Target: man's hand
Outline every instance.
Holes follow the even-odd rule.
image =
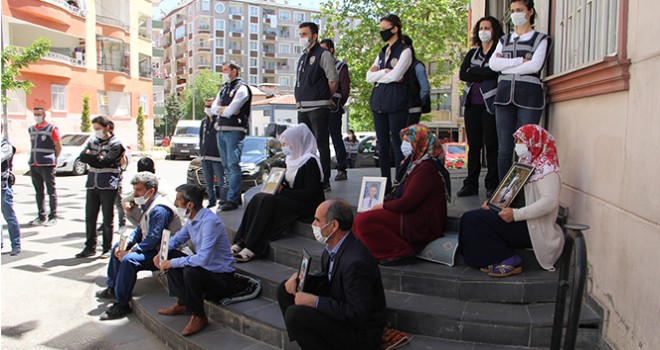
[[[383,209],[383,203],[378,203],[380,204],[377,204],[373,206],[372,207],[370,210],[381,209]]]
[[[165,272],[172,268],[171,262],[170,260],[166,260],[161,263],[163,264],[160,264],[160,271]]]
[[[378,67],[374,65],[374,67],[373,65],[370,69],[371,72],[376,72],[380,70],[379,67]]]
[[[125,213],[130,213],[130,212],[132,208],[132,204],[131,202],[127,202],[123,204],[123,209]]]
[[[161,254],[156,254],[158,255],[154,256],[153,261],[154,265],[157,269],[161,270],[161,268],[159,260],[159,255]]]
[[[127,255],[131,251],[125,251],[119,250],[118,246],[116,249],[115,247],[114,256],[120,261],[122,261],[123,257]]]
[[[315,308],[318,297],[312,294],[307,293],[303,292],[297,292],[295,295],[295,304],[297,305],[301,305],[310,307]]]
[[[505,222],[510,223],[514,221],[513,210],[510,208],[505,208],[498,214]]]
[[[297,272],[292,274],[290,278],[285,282],[285,289],[288,294],[294,295],[296,294],[297,284],[297,276],[298,276]]]

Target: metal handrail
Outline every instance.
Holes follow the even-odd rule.
[[[561,259],[561,265],[559,275],[558,285],[551,344],[550,350],[559,350],[562,336],[563,324],[567,293],[570,287],[572,288],[563,350],[574,350],[576,344],[580,313],[582,304],[587,274],[587,253],[586,242],[581,231],[589,229],[589,226],[580,224],[568,224],[564,226],[567,231],[565,244]],[[575,251],[575,263],[574,267],[575,271],[572,281],[569,282],[572,257]]]

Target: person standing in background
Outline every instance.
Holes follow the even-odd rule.
[[[336,168],[338,172],[334,181],[340,181],[347,180],[347,171],[348,163],[346,146],[342,141],[341,128],[342,120],[342,116],[345,112],[343,106],[345,105],[350,94],[350,78],[348,66],[344,61],[335,58],[335,66],[339,75],[339,83],[337,89],[332,98],[334,105],[330,112],[329,131],[335,151],[337,163]],[[320,41],[320,46],[330,51],[333,57],[335,53],[334,42],[328,38]]]
[[[344,139],[345,147],[348,153],[348,162],[350,168],[355,168],[357,159],[359,145],[359,141],[355,135],[355,132],[352,130],[348,130],[348,136]]]
[[[219,151],[217,138],[218,132],[216,132],[215,127],[217,116],[212,111],[214,98],[207,98],[205,101],[205,107],[204,111],[207,117],[202,120],[199,132],[199,146],[202,168],[206,185],[206,190],[208,197],[208,201],[207,208],[212,208],[216,206],[217,202],[215,190],[215,182],[214,177],[217,179],[220,192],[219,195],[220,206],[226,203],[226,193],[224,171],[223,165]]]
[[[13,191],[12,189],[15,179],[12,173],[12,163],[15,152],[15,148],[5,139],[2,132],[0,135],[1,141],[1,168],[2,172],[1,179],[1,205],[2,213],[8,229],[12,248],[10,254],[13,257],[21,252],[20,231],[20,226],[16,217],[13,205]],[[2,234],[2,244],[4,244],[4,237]]]
[[[423,62],[419,61],[416,57],[412,39],[407,35],[402,35],[403,41],[410,49],[412,53],[412,62],[408,72],[407,82],[410,99],[410,106],[406,126],[408,126],[419,123],[422,113],[430,113],[430,86],[425,66]]]
[[[57,161],[62,149],[59,130],[54,124],[49,123],[45,120],[46,116],[45,110],[41,107],[34,107],[33,111],[34,115],[35,124],[29,127],[31,146],[29,161],[31,179],[36,192],[36,200],[38,211],[38,216],[29,222],[30,225],[40,225],[51,226],[56,224],[57,210],[56,173],[55,169]],[[45,203],[44,183],[49,197],[50,212],[47,217]]]

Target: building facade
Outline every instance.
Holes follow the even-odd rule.
[[[152,90],[151,67],[152,48],[151,39],[151,1],[107,0],[78,0],[73,6],[62,0],[2,0],[3,45],[26,47],[40,37],[45,37],[51,40],[51,50],[38,62],[21,71],[20,80],[29,80],[35,85],[27,96],[23,91],[8,92],[9,132],[11,140],[20,151],[28,151],[30,138],[25,137],[27,128],[33,123],[32,110],[36,105],[45,108],[49,120],[57,125],[62,133],[80,131],[80,119],[83,107],[83,95],[89,96],[91,118],[103,114],[115,122],[118,137],[135,148],[137,144],[137,126],[135,122],[139,106],[143,106],[143,114],[148,118],[145,124],[145,142],[149,147],[153,141],[152,114]]]
[[[587,289],[590,297],[596,300],[604,309],[603,337],[609,346],[616,349],[660,349],[660,338],[657,334],[657,325],[660,313],[660,285],[657,249],[660,245],[660,181],[656,180],[660,169],[660,157],[652,155],[660,144],[660,119],[657,114],[660,109],[660,54],[653,33],[660,31],[660,24],[654,16],[660,9],[660,2],[649,0],[601,0],[587,1],[565,0],[536,0],[538,19],[535,29],[552,35],[554,45],[544,81],[550,102],[542,123],[549,129],[556,139],[562,173],[561,203],[569,207],[570,221],[590,225],[590,229],[584,232],[587,240],[589,269]],[[471,0],[471,25],[485,14],[506,18],[509,0]]]

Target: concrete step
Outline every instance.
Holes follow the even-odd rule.
[[[456,265],[452,267],[419,259],[408,265],[387,267],[381,265],[381,273],[385,289],[395,291],[445,297],[452,299],[471,301],[514,303],[526,303],[551,302],[555,300],[558,276],[558,272],[551,272],[543,270],[537,263],[532,251],[522,249],[519,253],[523,258],[523,274],[502,279],[491,278],[478,270],[467,266],[458,257]],[[287,236],[270,244],[268,259],[278,264],[296,269],[299,263],[302,249],[306,249],[312,256],[312,271],[320,271],[321,254],[324,249],[323,245],[313,240],[297,236]],[[267,267],[267,263],[258,265],[265,269],[274,269]],[[252,265],[260,260],[247,263]]]

